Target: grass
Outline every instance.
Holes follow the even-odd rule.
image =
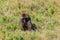
[[[60,0],[0,0],[0,40],[60,40]],[[35,23],[38,29],[39,30],[33,31],[29,32],[31,31],[21,31],[21,24],[19,24],[19,16],[23,10],[27,12],[27,14],[28,12],[31,18],[33,24],[34,23]]]

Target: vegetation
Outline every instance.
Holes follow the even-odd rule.
[[[0,40],[60,40],[60,0],[0,0]],[[38,29],[39,30],[33,31],[21,31],[21,24],[19,24],[19,16],[24,9],[27,13],[29,13],[30,16],[32,20],[32,23],[35,23]]]

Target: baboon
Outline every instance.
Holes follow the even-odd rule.
[[[22,12],[20,20],[22,25],[22,30],[27,31],[25,30],[29,30],[30,32],[31,28],[31,19],[29,15],[27,14],[25,13],[27,12]]]

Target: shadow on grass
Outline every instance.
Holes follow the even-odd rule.
[[[31,29],[35,31],[36,31],[37,27],[33,22],[31,25]]]

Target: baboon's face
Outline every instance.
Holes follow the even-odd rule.
[[[23,13],[22,12],[22,16],[23,18],[27,16],[27,14]]]

